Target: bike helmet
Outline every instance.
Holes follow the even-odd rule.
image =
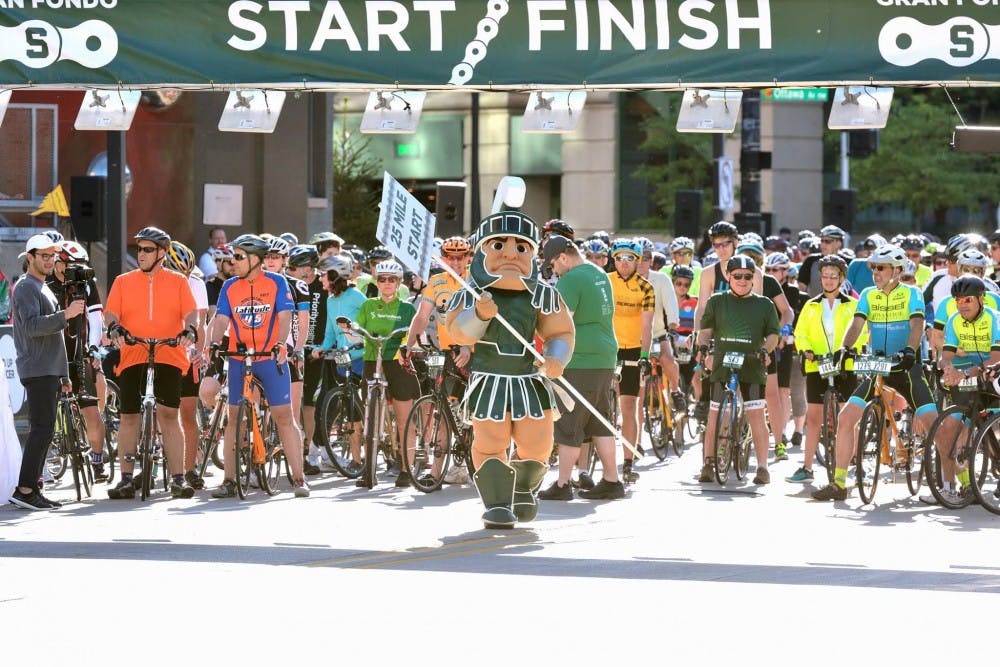
[[[964,275],[958,278],[952,283],[951,290],[952,297],[975,296],[982,296],[986,290],[986,285],[983,279],[976,276]]]
[[[948,261],[952,262],[956,261],[960,253],[973,247],[973,245],[968,235],[964,234],[959,234],[950,238],[947,243],[945,253]]]
[[[322,273],[326,273],[331,280],[335,277],[329,275],[332,273],[339,277],[349,279],[353,271],[353,261],[344,255],[331,255],[321,260],[316,268]]]
[[[259,236],[254,234],[243,234],[236,238],[231,244],[233,248],[243,250],[245,253],[254,255],[262,259],[269,251],[269,246],[268,242]]]
[[[404,273],[403,267],[397,262],[393,260],[385,260],[376,265],[374,275],[389,274],[393,275],[402,280]]]
[[[632,239],[623,238],[615,240],[611,245],[610,250],[610,255],[613,258],[620,254],[626,253],[633,254],[637,257],[641,257],[642,253],[642,247]]]
[[[666,265],[667,261],[666,255],[658,251],[653,251],[651,259],[651,270],[655,271],[659,271],[662,267]]]
[[[645,255],[647,254],[651,256],[655,249],[653,242],[649,239],[645,237],[636,237],[633,241],[640,246],[641,250],[641,255]]]
[[[985,237],[978,233],[969,233],[967,236],[972,246],[977,249],[985,253],[989,252],[989,242]]]
[[[40,233],[47,237],[52,241],[53,245],[60,246],[65,240],[64,236],[59,232],[55,230],[48,230]]]
[[[691,280],[693,281],[695,276],[693,269],[691,267],[683,265],[674,265],[671,270],[671,278],[674,279],[679,278]]]
[[[671,254],[682,251],[689,251],[693,252],[695,248],[695,244],[693,240],[687,237],[676,237],[669,245],[668,250]]]
[[[990,233],[988,237],[987,237],[989,242],[992,243],[996,242],[1000,242],[1000,228]]]
[[[786,269],[790,268],[791,264],[790,260],[787,255],[781,252],[774,252],[766,257],[764,263],[765,267],[776,269]]]
[[[312,235],[309,240],[309,244],[317,246],[328,244],[335,244],[343,246],[343,239],[334,233],[329,231],[324,231]]]
[[[828,225],[821,228],[819,236],[822,238],[835,238],[843,241],[846,235],[844,231],[835,225]]]
[[[440,249],[442,253],[457,254],[468,254],[471,250],[471,245],[463,236],[452,236],[442,242]]]
[[[227,243],[219,247],[210,248],[210,251],[214,260],[233,260],[233,249],[232,245]]]
[[[816,235],[814,231],[807,229],[803,229],[805,230],[800,230],[797,234],[797,241],[801,242],[804,238],[811,237],[815,237]]]
[[[924,238],[916,235],[909,235],[902,239],[899,245],[903,250],[923,250],[925,246]]]
[[[367,257],[367,263],[383,262],[392,259],[393,256],[389,249],[382,245],[374,247],[368,254]]]
[[[279,239],[280,238],[284,240],[292,247],[299,244],[298,238],[295,234],[288,232],[279,235]]]
[[[823,257],[818,260],[818,268],[820,271],[825,267],[834,267],[840,272],[842,277],[846,276],[847,270],[847,264],[841,256],[832,254]]]
[[[729,259],[726,266],[727,272],[743,269],[756,270],[757,266],[751,258],[744,255],[736,255]]]
[[[799,245],[800,249],[807,254],[813,254],[819,250],[819,238],[812,236],[808,236],[800,240]]]
[[[559,219],[552,219],[545,223],[543,227],[543,234],[557,234],[573,240],[575,233],[573,227],[564,221]]]
[[[974,267],[986,270],[990,265],[990,260],[985,254],[976,249],[967,249],[959,254],[955,261],[959,267]]]
[[[736,226],[726,221],[720,221],[715,223],[709,228],[708,233],[709,237],[713,239],[717,237],[725,236],[738,237],[738,230]]]
[[[763,262],[764,250],[759,235],[750,233],[743,235],[740,239],[736,249],[737,254],[751,253],[755,262],[759,265]]]
[[[89,257],[87,252],[82,245],[74,241],[63,241],[57,254],[56,259],[66,264],[73,263],[85,263],[89,261]]]
[[[192,250],[187,246],[179,241],[173,240],[164,258],[164,267],[178,272],[188,276],[196,265],[196,259]]]
[[[841,248],[837,253],[845,262],[849,263],[855,259],[856,257],[854,250],[847,248]]]
[[[764,244],[764,249],[776,252],[783,252],[787,250],[788,242],[780,236],[772,236],[767,237]]]
[[[889,264],[890,266],[902,268],[907,260],[907,258],[903,250],[896,246],[888,244],[880,247],[873,251],[867,259],[868,264],[877,263]]]
[[[288,257],[291,247],[288,241],[280,237],[271,236],[267,240],[269,252],[279,254]]]
[[[588,238],[592,239],[596,239],[600,240],[610,247],[611,242],[609,234],[604,231],[600,230],[594,233]]]
[[[134,237],[135,241],[142,240],[150,241],[165,250],[169,250],[171,242],[171,236],[164,231],[154,226],[148,226],[139,231]]]
[[[599,255],[606,256],[609,249],[607,245],[599,239],[594,238],[588,240],[583,243],[582,251],[587,255]]]
[[[297,244],[290,249],[288,259],[288,266],[293,269],[305,266],[315,267],[319,260],[319,254],[315,245],[307,244]]]
[[[886,244],[887,240],[881,235],[876,233],[867,237],[863,243],[863,247],[868,250],[871,251]]]

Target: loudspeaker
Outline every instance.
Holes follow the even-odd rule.
[[[453,236],[467,236],[464,218],[464,201],[466,185],[462,182],[437,182],[435,217],[436,215],[435,235],[443,239]]]
[[[72,176],[71,181],[71,195],[70,210],[72,222],[77,241],[86,242],[102,241],[106,238],[105,193],[105,178],[89,176]]]
[[[864,158],[876,153],[879,145],[879,131],[876,129],[865,129],[863,130],[853,130],[848,132],[849,138],[848,155],[852,158]]]
[[[685,236],[697,241],[700,236],[701,215],[703,202],[703,190],[675,190],[674,236]]]
[[[840,189],[830,191],[829,214],[828,223],[839,227],[848,233],[852,233],[856,218],[857,196],[856,190],[850,189],[846,190]]]

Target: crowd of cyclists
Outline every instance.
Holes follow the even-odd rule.
[[[655,409],[673,411],[702,426],[696,432],[704,447],[700,483],[721,483],[717,459],[728,389],[737,392],[756,462],[754,485],[770,484],[769,463],[795,456],[800,464],[786,482],[814,485],[818,464],[827,470],[828,483],[810,494],[816,500],[846,500],[851,474],[861,486],[858,451],[866,437],[865,409],[875,394],[890,396],[894,410],[887,419],[910,418],[920,439],[932,431],[939,414],[948,405],[965,406],[991,382],[1000,359],[1000,290],[995,282],[1000,265],[1000,229],[988,237],[966,232],[943,241],[930,234],[871,235],[852,245],[846,232],[833,225],[763,238],[726,222],[715,222],[700,239],[678,237],[664,243],[600,232],[579,239],[570,223],[554,219],[544,225],[539,254],[557,236],[576,245],[584,259],[607,272],[614,292],[613,326],[618,348],[614,398],[621,437],[634,447],[621,447],[621,477],[627,484],[638,481],[632,450],[643,451],[642,424],[648,422],[641,391],[652,373],[662,374],[666,393]],[[89,262],[82,244],[51,235],[59,249],[49,283],[64,307],[82,294],[87,310],[64,335],[70,360],[85,355],[89,363],[71,365],[71,381],[86,420],[92,470],[97,481],[109,479],[103,404],[108,379],[120,392],[117,448],[121,477],[107,492],[110,499],[134,498],[136,441],[147,354],[139,339],[175,339],[154,352],[159,429],[173,497],[189,498],[205,486],[203,418],[225,386],[228,390],[229,420],[223,438],[224,465],[213,498],[237,496],[234,476],[236,407],[242,395],[242,354],[269,352],[252,365],[281,441],[295,497],[309,497],[307,478],[347,470],[352,478],[364,467],[360,424],[342,461],[331,461],[322,444],[328,426],[317,409],[317,399],[344,376],[323,372],[336,351],[349,354],[352,375],[368,380],[375,374],[377,346],[357,335],[354,325],[379,336],[405,327],[406,334],[380,348],[397,450],[418,434],[405,432],[413,402],[428,392],[424,350],[443,352],[454,405],[460,404],[465,388],[461,379],[473,351],[453,343],[443,317],[472,259],[474,239],[454,237],[434,241],[439,260],[426,283],[402,266],[383,245],[366,251],[327,231],[301,242],[292,234],[245,234],[210,248],[208,265],[165,231],[148,226],[136,235],[138,269],[115,278],[104,303],[93,278],[69,294],[66,270]],[[959,417],[939,428],[937,487],[922,501],[958,505],[971,496],[970,465],[950,445],[970,424]],[[466,483],[469,470],[432,466],[424,473],[448,483]],[[573,486],[585,491],[595,486],[582,454]],[[404,465],[396,473],[397,488],[416,484]],[[554,485],[539,496],[552,500],[573,497]],[[837,417],[831,420],[824,402],[833,387]],[[544,278],[556,284],[559,275],[543,271]]]

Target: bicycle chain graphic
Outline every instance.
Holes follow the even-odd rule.
[[[968,17],[956,17],[937,25],[928,25],[909,17],[896,17],[887,22],[880,31],[878,42],[881,55],[890,64],[901,67],[908,67],[929,59],[935,59],[956,67],[967,66],[983,60],[1000,60],[1000,25],[987,25]]]
[[[454,67],[449,84],[454,85],[463,85],[471,80],[476,65],[486,57],[488,43],[498,35],[500,20],[509,12],[509,3],[505,0],[490,0],[487,4],[487,12],[485,17],[478,22],[476,35],[475,39],[469,42],[466,47],[464,60]]]
[[[72,61],[91,69],[101,68],[113,61],[117,54],[119,45],[117,34],[111,24],[98,20],[88,20],[75,27],[69,28],[58,27],[42,20],[29,20],[17,26],[7,27],[0,26],[0,61],[15,60],[28,67],[37,69],[47,67],[58,61]]]

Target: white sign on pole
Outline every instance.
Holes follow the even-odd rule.
[[[734,162],[732,158],[722,157],[717,160],[718,178],[717,206],[720,210],[727,211],[731,210],[735,207],[734,194]]]
[[[387,172],[384,172],[383,190],[376,236],[386,247],[404,266],[420,276],[423,281],[428,281],[432,258],[435,218],[421,203]]]

